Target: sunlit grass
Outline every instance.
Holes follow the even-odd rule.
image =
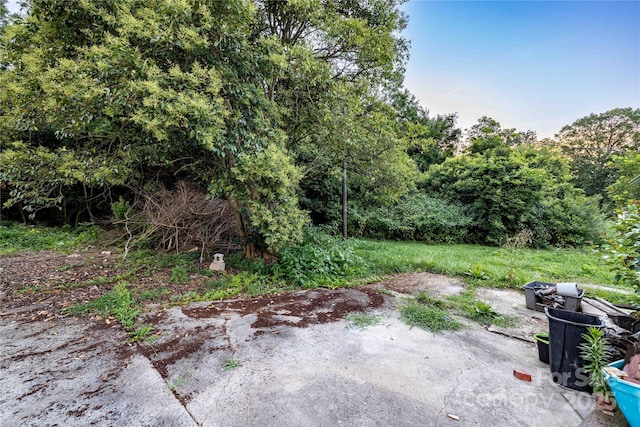
[[[74,228],[67,226],[55,228],[27,225],[5,221],[0,226],[0,255],[5,255],[29,251],[51,250],[66,251],[80,248],[96,241],[102,235],[102,231],[99,227],[92,225],[80,225]]]
[[[574,282],[613,285],[615,280],[607,265],[601,260],[599,254],[589,248],[559,249],[554,248],[542,250],[526,249],[514,249],[473,245],[457,245],[429,244],[414,242],[376,241],[360,240],[356,246],[356,252],[368,261],[372,273],[381,275],[392,273],[422,271],[467,277],[470,281],[488,286],[519,287],[530,281],[536,280],[550,282]]]

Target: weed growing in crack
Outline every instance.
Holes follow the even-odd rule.
[[[241,364],[239,360],[232,358],[228,358],[222,366],[224,371],[230,371],[237,368],[241,366]]]
[[[378,325],[382,322],[382,318],[378,315],[370,313],[351,313],[346,316],[347,328],[356,328],[361,330],[365,330],[369,327]]]
[[[187,379],[188,375],[185,373],[181,373],[176,380],[172,382],[166,381],[167,387],[168,387],[170,391],[174,392],[180,385],[185,383]]]
[[[423,304],[412,299],[400,308],[401,319],[410,326],[415,326],[425,330],[436,332],[447,330],[458,330],[462,328],[463,324],[452,318],[448,312],[436,306]]]

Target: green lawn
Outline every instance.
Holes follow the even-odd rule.
[[[360,240],[354,245],[357,254],[366,259],[376,275],[398,272],[423,271],[466,277],[475,282],[482,282],[490,286],[499,286],[518,287],[534,280],[553,282],[574,282],[613,285],[614,277],[605,263],[600,259],[600,255],[592,249],[547,249],[543,250],[521,249],[513,249],[472,245],[457,245],[429,244],[414,242],[370,241]]]

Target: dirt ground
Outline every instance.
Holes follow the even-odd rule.
[[[171,292],[140,315],[144,323],[153,324],[157,338],[153,343],[128,344],[127,335],[114,319],[65,316],[62,310],[69,305],[88,302],[109,291],[115,282],[86,284],[91,277],[115,278],[124,272],[117,255],[95,250],[67,254],[46,252],[0,257],[0,338],[4,344],[0,360],[0,424],[5,425],[210,425],[459,425],[578,425],[593,409],[590,397],[560,389],[549,380],[548,366],[538,361],[531,334],[546,329],[544,315],[524,309],[524,297],[519,292],[487,289],[477,295],[502,313],[518,318],[518,327],[497,331],[469,322],[462,332],[433,334],[400,323],[397,308],[403,297],[420,292],[454,296],[466,288],[455,278],[425,273],[402,274],[364,287],[332,290],[319,289],[233,300],[196,303],[183,307],[170,307],[169,296],[199,289],[209,277],[194,275],[188,284],[171,284],[168,268],[127,281],[138,290],[164,286]],[[382,323],[365,331],[350,329],[344,319],[350,312],[366,311],[380,316]],[[534,383],[519,382],[511,372],[518,367],[533,373]]]
[[[111,290],[119,278],[126,274],[121,255],[97,249],[91,249],[84,251],[76,251],[70,254],[48,251],[12,255],[0,257],[0,304],[4,312],[21,313],[23,317],[28,317],[32,320],[43,320],[61,317],[63,309],[72,305],[86,303],[95,299]],[[201,288],[205,281],[212,279],[204,275],[192,274],[188,283],[180,284],[170,282],[171,269],[165,268],[146,274],[139,274],[135,277],[126,279],[132,286],[141,291],[162,287],[169,289],[157,303],[169,303],[171,295],[178,295]]]
[[[111,290],[118,278],[127,272],[120,255],[97,249],[83,251],[76,251],[70,254],[48,251],[12,255],[0,257],[0,306],[3,314],[15,314],[24,319],[33,320],[48,320],[64,317],[63,309],[76,304],[83,304],[96,299]],[[427,273],[398,274],[386,281],[377,283],[369,287],[371,293],[383,289],[403,294],[409,294],[420,291],[433,291],[445,294],[458,294],[462,285],[455,279],[444,276]],[[171,304],[171,296],[183,294],[200,290],[212,277],[191,273],[189,283],[174,283],[170,282],[171,268],[164,268],[126,280],[138,291],[151,290],[161,287],[169,290],[153,302],[156,307]],[[289,298],[285,295],[259,298],[252,302],[257,308],[267,300]],[[354,307],[342,307],[338,314],[334,319],[340,318]],[[321,317],[313,321],[319,323],[329,320]]]

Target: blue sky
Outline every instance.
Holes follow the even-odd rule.
[[[539,137],[551,137],[564,126],[591,113],[600,113],[618,107],[640,108],[640,1],[495,1],[427,1],[411,0],[402,7],[409,16],[409,25],[402,35],[411,40],[411,58],[407,66],[405,85],[433,115],[458,112],[460,127],[468,128],[484,115],[497,119],[504,127],[536,131]]]
[[[409,16],[409,25],[402,35],[411,41],[411,57],[406,68],[405,85],[433,115],[458,112],[460,128],[468,128],[484,115],[499,121],[504,127],[536,131],[539,137],[551,137],[564,126],[591,113],[600,113],[616,107],[640,107],[640,1],[456,1],[411,0],[403,5],[403,9]],[[10,10],[17,11],[16,0],[6,3]]]

